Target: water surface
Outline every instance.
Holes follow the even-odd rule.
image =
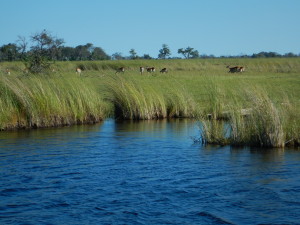
[[[225,147],[203,147],[194,143],[191,137],[198,135],[198,130],[193,121],[189,120],[126,122],[116,122],[111,119],[97,125],[0,133],[0,224],[271,224],[297,224],[300,220],[300,152],[292,150],[273,150],[261,151],[246,148],[240,149]]]

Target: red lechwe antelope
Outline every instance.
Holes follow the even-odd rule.
[[[125,72],[125,68],[123,67],[121,67],[117,69],[115,73],[115,74],[120,73],[124,73]]]
[[[6,74],[10,75],[11,73],[9,69],[6,69]]]
[[[80,68],[76,68],[76,74],[77,74],[81,75],[82,71]]]
[[[246,68],[237,66],[233,67],[228,66],[225,68],[229,68],[229,71],[228,72],[232,73],[239,72],[243,72],[246,70],[244,69]]]
[[[144,69],[144,67],[140,67],[140,74],[142,75],[144,72],[145,67]]]
[[[160,73],[168,73],[168,72],[167,68],[164,68],[160,70]]]
[[[155,72],[155,68],[153,67],[146,67],[147,72],[151,72],[149,73]]]
[[[239,70],[238,72],[244,72],[245,71],[245,67],[239,67],[238,71]]]

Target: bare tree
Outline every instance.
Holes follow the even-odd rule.
[[[18,49],[21,55],[22,60],[24,57],[25,59],[27,49],[28,47],[28,43],[25,37],[24,36],[20,36],[19,34],[17,41],[16,40],[18,48]]]

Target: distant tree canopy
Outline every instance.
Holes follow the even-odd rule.
[[[298,56],[292,53],[287,53],[283,55],[281,55],[275,52],[259,52],[261,53],[254,54],[250,57],[255,58],[265,58],[280,57],[296,57]]]
[[[84,45],[80,45],[73,47],[64,46],[64,40],[56,37],[52,36],[50,32],[46,30],[37,33],[30,36],[30,47],[25,37],[19,36],[16,44],[12,43],[7,44],[0,47],[0,61],[6,61],[27,60],[30,58],[36,58],[37,61],[44,59],[44,60],[57,61],[99,60],[108,60],[112,58],[100,47],[94,47],[92,43],[88,43]]]
[[[159,50],[159,53],[158,58],[163,59],[165,59],[171,55],[171,52],[169,48],[166,44],[163,44],[162,47],[163,48]]]
[[[65,46],[63,39],[52,36],[47,30],[43,30],[43,31],[32,35],[28,42],[24,36],[18,36],[16,43],[10,43],[0,46],[0,61],[21,61],[19,60],[29,61],[29,58],[33,63],[34,59],[38,63],[53,61],[75,61],[98,60],[105,60],[144,59],[153,59],[149,54],[143,54],[142,56],[138,56],[134,48],[130,49],[129,56],[124,56],[119,52],[109,55],[100,47],[95,46],[91,43],[87,43],[83,45],[79,45],[75,47]],[[281,57],[299,57],[299,55],[290,52],[282,55],[275,52],[260,52],[250,55],[228,56],[219,56],[222,58],[258,58]],[[198,51],[191,47],[177,49],[177,53],[187,59],[194,58],[215,58],[215,55],[205,55],[207,54],[199,55]],[[171,51],[167,44],[163,44],[161,49],[159,50],[158,59],[166,59],[171,57]],[[176,59],[181,57],[172,57]]]
[[[128,52],[130,53],[130,58],[133,59],[137,59],[138,58],[137,54],[134,49],[132,49]]]
[[[18,60],[18,59],[20,55],[19,50],[16,44],[9,43],[9,44],[1,46],[0,49],[0,57],[1,61],[13,61]]]
[[[182,48],[178,49],[178,54],[182,54],[186,59],[193,58],[199,58],[199,53],[196,49],[195,51],[194,48],[188,47],[184,49]]]

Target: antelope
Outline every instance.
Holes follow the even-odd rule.
[[[167,68],[164,68],[160,70],[160,73],[168,73],[168,72]]]
[[[145,68],[144,67],[140,67],[140,72],[142,76],[143,73]]]
[[[231,73],[240,72],[244,72],[245,69],[246,68],[237,66],[233,67],[228,66],[225,68],[229,68],[229,71],[227,71]]]
[[[11,73],[9,69],[6,69],[6,74],[10,75]]]
[[[155,72],[155,68],[153,67],[146,67],[147,72],[151,72],[149,73],[154,72]]]
[[[120,73],[124,73],[125,72],[125,68],[123,67],[121,67],[117,69],[115,73],[115,74]]]
[[[80,68],[76,68],[76,74],[82,75],[81,74],[82,70]]]
[[[238,72],[244,72],[245,71],[245,67],[239,67]]]

